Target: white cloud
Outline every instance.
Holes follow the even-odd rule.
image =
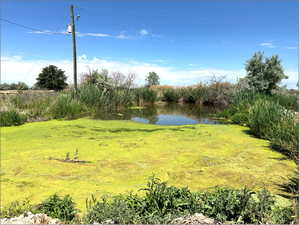
[[[136,39],[139,37],[125,34],[127,32],[122,31],[117,35],[108,34],[104,33],[88,33],[76,32],[77,36],[80,37],[88,37],[86,36],[93,37],[107,38],[126,39]],[[56,32],[48,30],[43,30],[45,31],[31,31],[27,33],[36,34],[46,34],[51,35],[55,34],[66,35],[71,35],[70,33],[63,31]],[[145,36],[151,34],[146,29],[142,29],[139,31],[139,35],[141,36]],[[150,35],[153,37],[161,37],[158,35]]]
[[[235,82],[246,74],[244,70],[226,70],[215,68],[211,68],[188,70],[179,69],[168,66],[163,66],[144,62],[132,61],[124,62],[109,60],[98,58],[89,58],[84,54],[78,57],[78,75],[88,71],[88,67],[92,69],[100,69],[104,68],[110,71],[119,71],[124,73],[133,72],[137,74],[136,83],[140,85],[144,84],[145,77],[149,72],[154,71],[158,73],[162,84],[175,85],[189,85],[209,81],[213,75],[220,77],[225,76],[225,81]],[[22,81],[30,85],[34,84],[38,75],[41,71],[43,67],[50,65],[55,65],[64,70],[68,78],[69,83],[73,83],[73,77],[72,60],[61,60],[57,61],[43,60],[27,60],[19,56],[15,56],[11,57],[1,57],[1,71],[2,78],[1,82],[9,82],[7,83]],[[297,81],[298,73],[293,71],[285,72],[290,78],[283,84],[287,84],[289,88],[294,88]]]
[[[139,33],[141,36],[145,36],[149,34],[149,31],[145,29],[141,29],[139,32]]]
[[[298,48],[295,46],[288,46],[290,47],[286,47],[286,49],[295,50]]]
[[[111,37],[111,35],[102,33],[85,33],[77,32],[77,35],[82,37],[83,36],[99,37]]]
[[[274,48],[278,47],[272,44],[274,43],[268,42],[262,42],[264,43],[260,43],[260,47],[261,46],[269,48]]]

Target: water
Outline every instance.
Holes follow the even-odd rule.
[[[130,120],[141,123],[163,125],[179,125],[202,124],[220,124],[221,122],[211,118],[219,109],[213,107],[203,106],[197,106],[193,104],[176,104],[170,104],[150,105],[143,108],[127,109],[123,111],[111,113],[98,113],[97,118],[102,119],[109,119]]]

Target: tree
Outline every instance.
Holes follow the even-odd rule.
[[[258,52],[253,55],[253,57],[247,61],[246,66],[246,70],[247,74],[246,78],[248,82],[250,88],[262,93],[271,94],[272,90],[277,89],[279,83],[284,79],[288,78],[284,73],[279,57],[276,55],[269,58],[265,57],[262,52]]]
[[[48,67],[43,68],[42,72],[38,75],[37,82],[35,85],[40,88],[44,88],[46,89],[59,91],[57,90],[63,90],[66,86],[67,88],[67,83],[65,82],[67,78],[62,70],[53,65],[49,65]]]
[[[158,85],[160,84],[159,79],[160,79],[157,73],[153,72],[149,72],[148,76],[146,78],[147,86]]]

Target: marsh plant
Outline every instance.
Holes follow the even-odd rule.
[[[20,113],[15,110],[8,110],[10,111],[6,111],[0,112],[0,126],[14,126],[23,124],[27,121],[27,117],[24,115]]]
[[[187,188],[178,188],[167,184],[154,177],[150,178],[146,187],[140,191],[145,191],[144,195],[131,194],[108,197],[104,197],[98,201],[94,196],[88,203],[88,209],[85,218],[85,223],[102,223],[108,220],[112,220],[116,223],[128,224],[133,223],[142,223],[146,224],[153,223],[169,223],[175,218],[185,215],[190,215],[196,213],[202,213],[206,216],[213,218],[221,222],[250,223],[290,223],[295,210],[291,207],[280,207],[275,205],[274,196],[265,190],[254,192],[245,188],[243,189],[235,189],[224,187],[218,187],[206,192],[192,192]]]
[[[61,197],[57,194],[53,194],[55,195],[52,195],[47,199],[42,202],[39,207],[39,211],[46,214],[51,217],[60,219],[63,222],[69,222],[74,220],[78,212],[79,211],[75,208],[75,204],[71,197],[68,195]]]
[[[86,112],[86,108],[85,105],[81,104],[78,100],[73,98],[70,94],[61,94],[57,99],[50,109],[52,115],[54,119],[59,119],[63,118],[68,119],[73,119],[77,118]]]

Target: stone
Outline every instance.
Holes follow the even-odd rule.
[[[207,217],[200,213],[196,213],[193,215],[191,215],[177,218],[171,221],[171,224],[221,224],[221,223],[213,219]]]

